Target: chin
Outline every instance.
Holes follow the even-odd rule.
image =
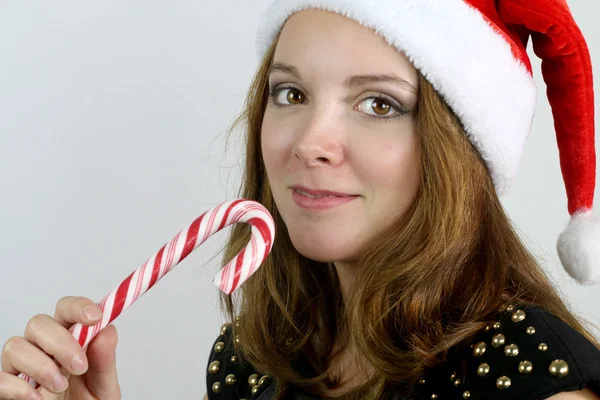
[[[348,251],[350,246],[346,243],[343,247],[339,246],[326,240],[320,240],[316,237],[311,237],[295,238],[292,234],[291,239],[293,245],[299,253],[305,257],[318,262],[326,263],[349,259],[353,258],[354,254]]]

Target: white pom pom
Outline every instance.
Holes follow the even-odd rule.
[[[557,244],[558,255],[564,268],[570,276],[576,280],[580,285],[591,285],[600,282],[600,218],[593,216],[590,210],[573,214],[567,227],[560,235]]]

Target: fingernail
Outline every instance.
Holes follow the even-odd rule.
[[[72,358],[71,363],[71,367],[75,374],[80,374],[84,372],[87,368],[86,362],[81,354],[77,354]]]
[[[86,318],[90,320],[94,320],[101,317],[102,313],[97,307],[98,306],[89,305],[91,306],[88,306],[83,309],[83,313]]]
[[[43,398],[39,392],[36,391],[31,395],[30,400],[43,400]]]
[[[55,377],[54,376],[53,382],[53,386],[55,390],[55,391],[60,392],[64,391],[67,387],[68,383],[65,377],[59,371]]]

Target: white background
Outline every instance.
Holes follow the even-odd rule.
[[[37,313],[53,314],[56,301],[66,295],[82,295],[98,301],[184,227],[212,206],[235,197],[239,174],[239,135],[234,135],[226,153],[224,134],[241,108],[245,93],[257,65],[254,42],[255,27],[267,0],[228,2],[177,1],[100,2],[0,2],[0,252],[2,256],[0,282],[0,345],[13,335],[21,335],[28,320]],[[217,288],[210,282],[220,266],[218,252],[225,236],[223,231],[193,253],[115,321],[120,339],[117,354],[124,399],[200,399],[206,390],[205,377],[208,354],[224,318],[217,310]],[[600,325],[600,286],[581,288],[570,280],[559,264],[554,242],[568,221],[565,191],[560,172],[552,119],[540,73],[540,63],[531,51],[540,98],[533,130],[524,152],[516,182],[503,201],[513,221],[576,313]],[[600,76],[600,3],[587,0],[569,0],[572,11],[588,42],[596,75]]]

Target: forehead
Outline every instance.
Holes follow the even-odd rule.
[[[355,73],[359,70],[364,73],[404,73],[414,83],[417,78],[416,70],[408,59],[399,51],[390,45],[373,31],[354,20],[333,12],[311,9],[295,13],[288,19],[283,27],[274,55],[274,62],[283,62],[297,66],[300,70],[313,69],[334,70],[338,73]]]

